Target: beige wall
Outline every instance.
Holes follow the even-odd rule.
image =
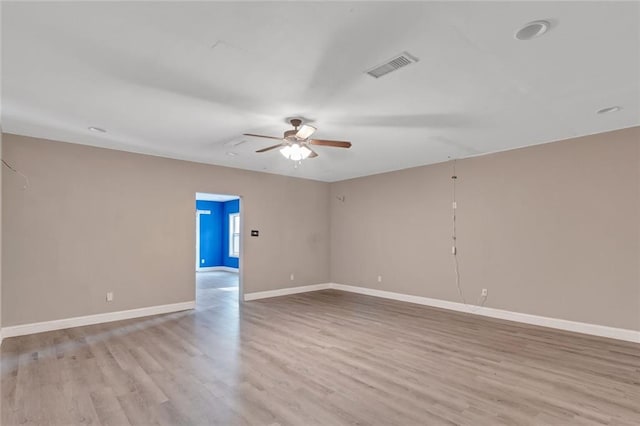
[[[194,300],[195,234],[195,191],[241,195],[244,218],[244,292],[251,292],[328,282],[329,263],[329,187],[326,183],[188,162],[5,134],[3,156],[30,178],[30,188],[24,192],[20,178],[4,170],[3,189],[3,325],[7,326]],[[110,290],[115,292],[115,302],[106,304],[105,293]],[[248,237],[248,229],[259,229],[260,238]],[[291,272],[295,273],[295,282],[288,279]]]
[[[623,328],[640,330],[640,127],[458,161],[458,243],[462,286],[469,301],[475,301],[484,287],[490,291],[486,306],[520,312]],[[451,252],[451,163],[445,163],[355,179],[331,184],[331,281],[335,282],[459,302],[454,279],[454,267]],[[377,275],[383,275],[383,283],[377,283]]]
[[[439,164],[330,184],[4,134],[4,157],[30,176],[31,187],[23,192],[20,178],[3,169],[2,316],[4,326],[193,300],[195,243],[194,195],[195,191],[243,195],[244,231],[260,229],[260,237],[244,239],[245,293],[331,281],[459,302],[455,287],[451,254],[451,164]],[[468,300],[476,300],[482,288],[489,288],[488,307],[631,329],[640,328],[640,127],[458,161],[458,234],[462,285]],[[109,305],[103,301],[107,290],[115,291],[115,301]],[[297,280],[289,282],[289,273],[294,272]]]
[[[2,185],[2,181],[3,169],[6,167],[0,163],[0,343],[2,340],[1,334],[2,326],[2,245],[1,243],[3,239],[2,236],[2,202],[3,196]],[[3,155],[3,134],[0,126],[0,158],[4,158]]]

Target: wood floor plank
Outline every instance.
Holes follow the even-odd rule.
[[[233,288],[236,275],[218,271],[200,275],[197,310],[6,339],[0,350],[2,424],[63,425],[73,424],[114,425],[325,425],[382,424],[415,425],[640,425],[640,345],[504,321],[332,290],[248,302],[239,307]]]

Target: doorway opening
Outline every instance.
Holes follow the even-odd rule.
[[[195,263],[196,305],[197,309],[206,309],[231,305],[237,306],[240,300],[241,288],[241,200],[239,196],[235,195],[203,193],[199,192],[195,195],[196,219],[196,254]]]

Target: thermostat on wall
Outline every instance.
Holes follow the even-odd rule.
[[[257,230],[251,230],[251,236],[254,237],[258,237],[259,235],[259,231]]]

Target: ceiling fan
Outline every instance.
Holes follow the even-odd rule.
[[[279,144],[258,150],[255,152],[260,153],[279,148],[283,156],[294,161],[300,161],[306,158],[313,158],[319,155],[309,145],[336,147],[343,148],[350,148],[352,142],[315,139],[309,139],[316,130],[315,127],[305,124],[301,126],[303,120],[297,119],[291,119],[290,122],[294,129],[285,131],[283,138],[262,135],[245,133],[244,136],[249,136],[280,140]]]

